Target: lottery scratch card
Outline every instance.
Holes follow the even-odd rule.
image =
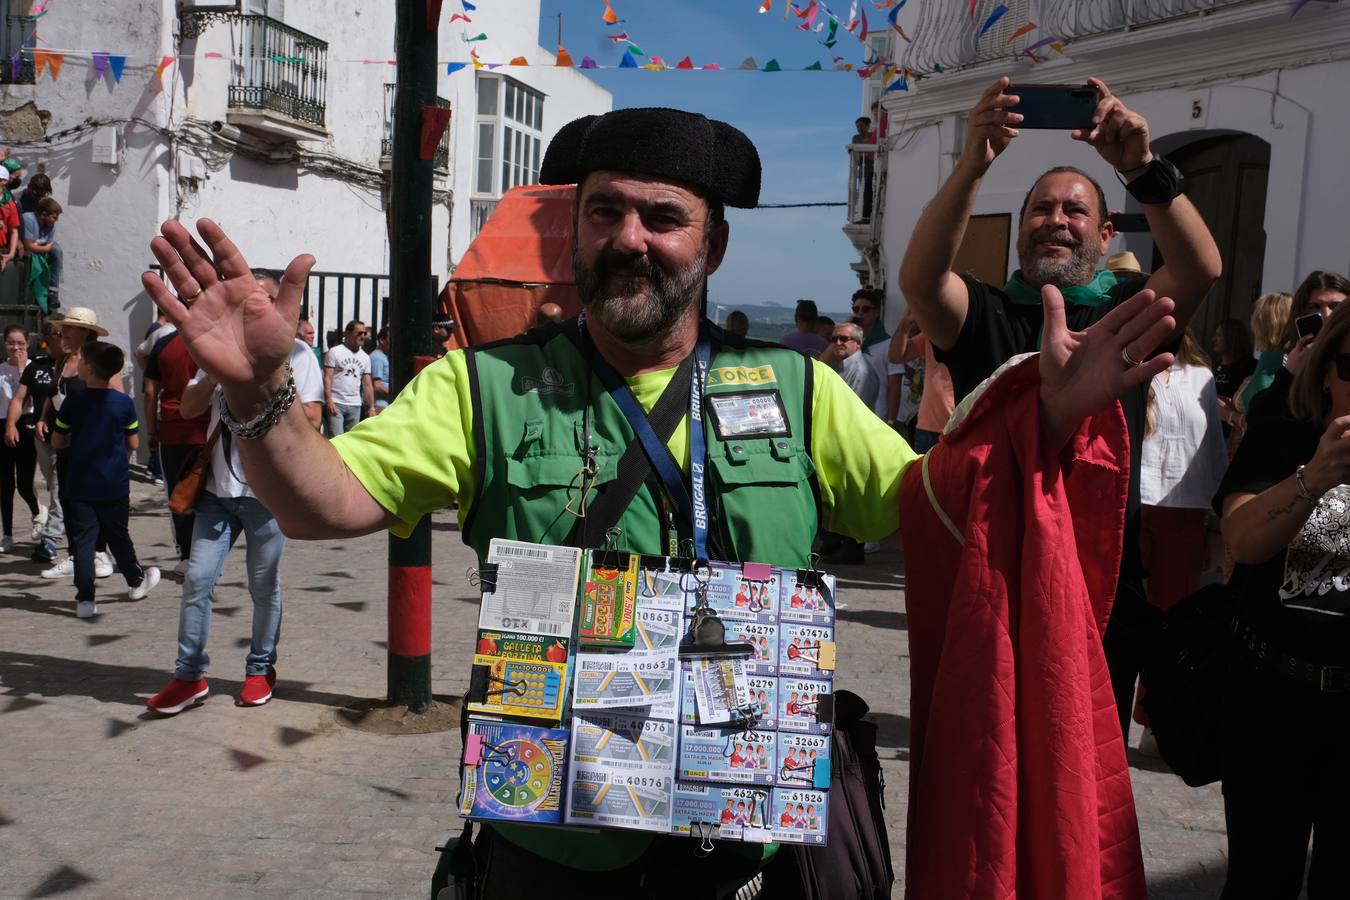
[[[690,835],[694,833],[693,823],[710,824],[717,830],[711,837],[727,839],[741,839],[744,829],[770,828],[772,793],[768,788],[738,787],[722,785],[677,782],[674,791],[671,831],[676,834]]]
[[[565,697],[564,688],[567,670],[565,642],[533,635],[522,635],[482,631],[477,647],[478,651],[474,656],[466,708],[471,712],[532,718],[555,722],[560,718]],[[555,644],[561,644],[561,661],[553,661],[548,655],[557,655],[559,651]]]
[[[780,678],[778,688],[778,708],[777,727],[780,732],[798,732],[828,734],[831,729],[831,723],[818,721],[820,699],[831,694],[831,685],[827,682],[793,678]]]
[[[567,738],[567,730],[471,720],[468,733],[482,737],[482,755],[479,764],[463,766],[460,814],[465,817],[549,824],[562,824],[561,798]]]
[[[785,676],[803,676],[817,678],[832,679],[833,673],[832,668],[820,669],[823,646],[834,642],[834,628],[828,625],[784,623],[780,627],[779,639],[778,674]],[[826,655],[833,651],[832,645]]]
[[[575,548],[557,547],[494,538],[491,542],[487,561],[498,566],[494,580],[482,597],[479,624],[481,629],[542,634],[568,638],[571,634],[581,551]]]
[[[735,729],[703,729],[696,726],[682,725],[680,734],[678,776],[681,780],[742,783],[772,785],[776,780],[777,758],[777,733],[770,731],[751,731]]]
[[[638,608],[683,611],[686,605],[685,583],[691,584],[690,576],[678,569],[670,566],[669,560],[665,557],[641,556],[638,583]]]
[[[832,625],[835,619],[835,575],[819,574],[820,586],[799,583],[796,570],[785,570],[782,575],[779,608],[782,622],[799,622]]]
[[[682,617],[679,611],[656,608],[647,608],[644,601],[640,599],[635,622],[636,639],[633,650],[644,652],[678,653],[678,647],[683,634],[681,630]]]
[[[776,841],[807,844],[825,844],[827,829],[827,796],[825,792],[813,790],[779,788],[773,791],[771,821],[773,837]]]
[[[748,580],[742,577],[742,566],[713,563],[710,570],[707,597],[708,605],[715,609],[723,620],[757,621],[771,624],[777,620],[778,580],[778,570],[774,569],[770,579],[763,581]],[[686,613],[692,614],[696,600],[695,595],[691,590]]]
[[[672,723],[653,720],[638,716],[594,711],[574,716],[570,750],[573,767],[599,767],[628,770],[637,769],[666,769],[668,775],[672,775],[676,752],[677,727]]]
[[[676,688],[677,658],[675,653],[652,654],[594,653],[577,653],[573,678],[573,707],[579,714],[591,709],[650,707],[649,717],[674,721],[676,710]]]
[[[830,757],[830,737],[826,735],[779,733],[780,758],[777,784],[782,787],[798,787],[813,788],[815,784],[815,772],[818,763],[823,763],[823,769],[828,769]]]
[[[754,654],[745,659],[744,664],[746,673],[764,675],[778,675],[778,664],[779,626],[771,622],[748,622],[732,620],[724,622],[727,643],[742,642],[752,645]]]
[[[752,676],[748,677],[750,705],[759,717],[756,727],[771,730],[777,730],[778,705],[777,701],[778,679],[770,676]]]
[[[617,559],[627,559],[624,568],[611,568],[601,563],[606,553],[592,553],[589,557],[582,596],[579,639],[582,646],[621,647],[634,647],[634,622],[636,603],[639,557],[635,554],[616,554]]]
[[[668,774],[655,774],[600,770],[587,768],[572,772],[566,821],[571,824],[626,828],[667,833],[671,828],[673,778]]]

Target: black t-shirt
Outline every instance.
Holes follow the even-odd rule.
[[[1310,662],[1325,664],[1350,663],[1350,485],[1341,485],[1326,494],[1289,547],[1263,563],[1236,566],[1231,583],[1238,588],[1240,616],[1277,649]],[[1252,422],[1224,477],[1213,505],[1218,512],[1230,494],[1258,494],[1287,478],[1313,457],[1324,428],[1302,420],[1282,415]]]
[[[1213,368],[1218,396],[1224,398],[1231,398],[1244,380],[1252,375],[1255,370],[1257,362],[1254,357],[1228,364],[1219,363]]]
[[[33,412],[25,413],[19,422],[24,425],[30,427],[35,424],[37,415],[41,413],[45,400],[55,393],[55,360],[49,356],[39,356],[32,359],[21,374],[20,384],[26,387],[33,404]]]
[[[1037,350],[1043,322],[1043,308],[1038,304],[1014,304],[1003,290],[963,274],[968,293],[967,315],[956,343],[948,352],[934,346],[935,358],[949,369],[958,402],[1012,356]],[[1133,449],[1141,446],[1148,387],[1146,382],[1121,399],[1131,444],[1128,517],[1127,525],[1134,525],[1139,503],[1139,453]],[[1147,276],[1119,282],[1107,291],[1111,301],[1095,306],[1071,304],[1065,307],[1066,323],[1070,331],[1083,331],[1146,286]]]

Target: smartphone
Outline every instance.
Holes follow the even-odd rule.
[[[1015,84],[1005,89],[1003,93],[1019,97],[1019,103],[1010,110],[1022,115],[1023,119],[1015,128],[1060,130],[1090,129],[1094,126],[1093,117],[1098,101],[1097,89],[1091,85]]]
[[[1322,316],[1316,313],[1312,313],[1297,317],[1295,321],[1295,329],[1300,338],[1314,336],[1318,334],[1324,323]]]

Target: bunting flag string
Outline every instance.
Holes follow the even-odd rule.
[[[979,33],[981,37],[986,33],[1007,13],[1008,9],[1007,5],[1000,3],[990,14],[983,25]]]

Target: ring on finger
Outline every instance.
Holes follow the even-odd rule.
[[[190,294],[183,294],[179,296],[180,301],[190,301],[194,300],[204,292],[204,288],[198,286],[197,290]]]
[[[1141,361],[1133,358],[1128,349],[1128,346],[1122,346],[1121,351],[1121,358],[1127,368],[1131,369],[1141,365]]]

